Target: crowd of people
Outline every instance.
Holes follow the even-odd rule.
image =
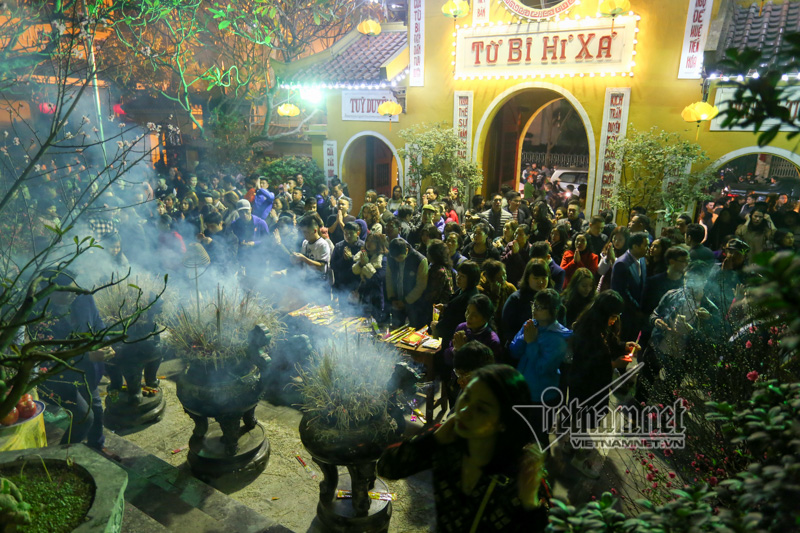
[[[468,445],[464,465],[477,471],[507,472],[508,463],[482,437],[512,430],[509,398],[532,405],[555,405],[567,397],[594,402],[594,415],[580,420],[590,430],[609,405],[609,388],[616,375],[624,374],[634,353],[646,364],[639,381],[645,385],[659,379],[691,337],[702,343],[728,339],[746,318],[733,311],[747,299],[745,264],[763,250],[794,249],[793,234],[800,222],[796,205],[725,196],[703,206],[696,220],[686,214],[656,235],[645,208],[633,208],[627,225],[617,225],[611,210],[587,218],[579,189],[564,189],[531,169],[525,178],[524,195],[508,188],[487,198],[476,194],[467,203],[458,189],[440,191],[430,186],[418,197],[395,186],[390,197],[368,190],[357,212],[344,184],[337,180],[311,187],[300,174],[275,184],[256,174],[241,181],[227,175],[181,176],[177,170],[136,192],[138,203],[125,209],[112,192],[101,197],[103,208],[87,216],[87,228],[113,260],[111,270],[123,270],[133,262],[179,274],[187,248],[201,246],[213,270],[222,275],[281,281],[338,307],[354,307],[384,328],[406,324],[427,329],[443,342],[434,362],[454,417],[433,434],[388,455],[382,463],[385,475],[399,477],[427,465],[435,470],[453,460],[432,449],[438,444],[446,452],[460,436]],[[571,464],[585,476],[598,477],[600,464],[590,453],[567,448]],[[521,476],[513,486],[528,495],[503,507],[507,518],[536,498]],[[471,479],[463,489],[478,504],[489,480]],[[539,444],[546,448],[550,428],[541,421],[533,425]],[[647,386],[637,386],[630,403],[647,402]],[[442,503],[440,519],[455,511]],[[482,397],[493,397],[491,417]],[[458,480],[440,478],[443,489]],[[528,431],[527,441],[515,433],[512,442],[532,441]],[[507,460],[528,456],[518,449]]]

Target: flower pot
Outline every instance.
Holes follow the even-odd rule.
[[[75,474],[90,482],[94,488],[94,496],[85,517],[85,521],[73,529],[73,533],[117,533],[121,530],[123,514],[125,505],[124,494],[128,479],[127,473],[118,465],[83,444],[72,444],[52,447],[6,452],[0,453],[0,469],[3,473],[18,472],[23,465],[27,468],[34,467],[44,461],[47,466],[60,465],[74,470]]]
[[[299,429],[302,442],[325,477],[320,483],[320,497],[317,509],[317,515],[322,523],[331,531],[344,532],[385,531],[388,527],[392,509],[390,501],[371,499],[368,495],[369,491],[388,492],[388,488],[381,480],[377,480],[375,470],[377,461],[385,447],[399,439],[400,433],[397,422],[389,415],[379,417],[347,430],[337,429],[331,420],[306,412],[302,418]],[[336,492],[341,489],[351,490],[352,497],[348,499],[336,499]],[[345,466],[349,474],[340,477],[338,473],[338,466]]]

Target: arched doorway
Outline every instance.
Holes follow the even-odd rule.
[[[714,199],[719,203],[720,195],[730,201],[738,203],[737,208],[744,204],[746,196],[753,196],[756,202],[766,202],[770,208],[778,213],[791,210],[800,199],[800,156],[787,150],[778,148],[753,146],[730,152],[712,164],[718,176],[714,186]],[[777,218],[773,221],[778,225],[782,222]],[[715,206],[715,210],[719,211],[719,206]]]
[[[563,119],[571,111],[573,118],[583,125],[585,154],[581,160],[588,163],[586,170],[588,186],[586,205],[591,205],[595,170],[594,166],[596,146],[592,125],[584,108],[570,92],[557,85],[545,82],[526,82],[513,87],[498,95],[485,110],[476,130],[473,158],[483,166],[485,176],[483,193],[498,191],[503,184],[517,189],[522,168],[521,162],[526,136],[537,120],[543,121],[546,114],[557,111]],[[539,140],[553,141],[550,134],[547,139],[539,134]]]
[[[392,188],[398,181],[401,168],[399,156],[394,146],[383,136],[376,132],[364,131],[354,136],[347,141],[342,152],[340,161],[341,177],[342,181],[348,185],[349,191],[354,203],[353,212],[360,208],[363,203],[366,191],[373,188],[379,194],[384,194],[390,197]]]

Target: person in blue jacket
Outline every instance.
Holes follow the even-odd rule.
[[[533,405],[544,405],[557,406],[563,399],[559,390],[560,372],[559,368],[566,359],[568,352],[568,340],[572,335],[572,331],[562,325],[556,320],[561,306],[561,298],[554,289],[544,289],[536,293],[533,302],[533,318],[527,321],[515,336],[510,346],[511,356],[519,361],[517,367],[526,380],[530,388]],[[542,410],[531,410],[531,425],[542,448],[546,450],[549,443],[549,428],[545,427]]]

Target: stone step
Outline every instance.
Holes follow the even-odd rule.
[[[170,530],[165,527],[129,502],[126,501],[122,524],[121,533],[168,533]]]
[[[123,530],[131,533],[168,531],[172,532],[213,533],[287,533],[291,530],[260,514],[230,497],[193,477],[186,467],[177,468],[150,454],[120,436],[106,432],[106,447],[121,457],[121,464],[129,474],[129,482],[125,493],[126,513],[123,522]],[[158,526],[151,529],[146,524],[154,524]]]

